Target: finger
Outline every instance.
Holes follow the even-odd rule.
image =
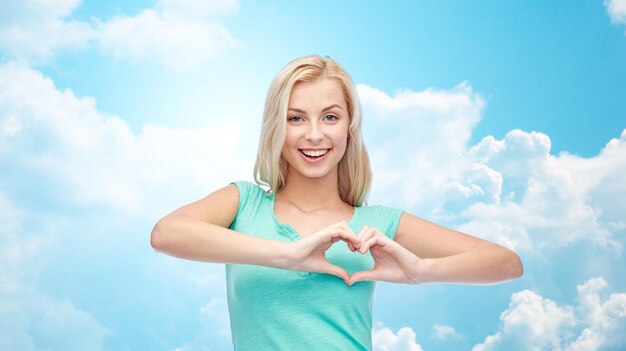
[[[358,234],[359,238],[363,236],[362,235],[369,230],[370,230],[371,227],[370,227],[366,225],[364,225],[361,229]]]
[[[354,242],[355,239],[351,238],[354,235],[344,229],[336,227],[337,228],[326,228],[322,230],[311,235],[309,240],[316,242],[316,245],[324,244],[333,243],[339,240],[342,240],[347,242],[350,241]]]
[[[369,248],[370,247],[366,247],[366,243],[374,237],[375,237],[376,232],[374,227],[370,227],[363,235],[360,239],[360,252],[364,254],[365,253],[366,253]]]
[[[362,281],[368,281],[381,280],[379,272],[374,269],[370,270],[362,271],[360,271],[353,274],[349,279],[348,285],[352,285],[357,282]]]
[[[338,223],[339,226],[347,231],[352,234],[353,234],[356,239],[356,241],[347,241],[347,243],[351,244],[354,249],[353,250],[355,252],[360,245],[360,243],[358,240],[358,235],[354,233],[354,232],[345,221],[343,221]]]
[[[356,245],[360,244],[358,237],[350,230],[350,231],[346,230],[342,228],[337,228],[332,230],[331,229],[330,234],[331,238],[336,238],[342,240],[346,242],[350,242]]]
[[[366,232],[370,230],[370,227],[366,225],[364,225],[361,229],[357,235],[357,236],[359,240],[358,244],[357,244],[354,246],[359,250],[362,245],[363,241],[362,239]]]
[[[322,269],[322,273],[325,273],[336,276],[344,280],[345,283],[348,284],[350,278],[347,272],[344,268],[334,265],[335,264],[326,263]]]
[[[364,253],[368,251],[372,246],[377,245],[384,247],[386,243],[382,237],[375,235],[369,239],[365,242],[361,248],[361,253]]]
[[[355,246],[352,242],[348,242],[347,244],[349,249],[353,252],[355,252],[357,250]]]
[[[371,234],[372,228],[368,226],[364,226],[361,230],[359,234],[360,247],[361,246],[362,246],[365,241],[369,238]]]

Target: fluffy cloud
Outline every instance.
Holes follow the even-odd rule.
[[[78,292],[64,286],[63,296],[79,296],[93,284],[80,281],[85,277],[85,265],[92,266],[86,276],[111,274],[97,267],[134,267],[139,263],[150,268],[144,272],[132,271],[143,275],[146,284],[158,285],[182,279],[205,293],[215,279],[216,266],[178,265],[159,260],[149,247],[149,227],[143,222],[154,221],[174,207],[249,174],[252,160],[243,160],[235,155],[240,127],[231,123],[193,130],[148,124],[135,133],[121,118],[100,113],[93,98],[77,97],[69,90],[59,90],[49,78],[23,64],[11,62],[0,66],[0,143],[0,169],[9,171],[0,173],[0,302],[0,349],[30,349],[44,347],[64,349],[102,349],[105,338],[112,335],[119,338],[120,330],[112,332],[98,321],[95,315],[82,309],[71,298],[60,299],[39,286],[44,278],[50,285],[59,268]],[[211,331],[217,325],[224,330],[225,303],[213,303],[199,313]],[[134,297],[133,287],[124,285],[127,276],[116,274],[110,283]],[[147,279],[161,264],[165,265],[162,279]],[[116,304],[138,306],[130,297],[115,300]],[[179,306],[172,306],[160,313],[173,313]],[[111,249],[116,251],[116,259],[111,262]],[[144,300],[140,306],[158,302]],[[128,249],[133,254],[125,255],[120,252]],[[221,340],[225,346],[228,339],[225,335]],[[133,229],[119,227],[124,226],[138,226]],[[98,213],[90,217],[90,209]],[[145,330],[157,327],[144,325]],[[55,213],[61,207],[63,215]]]
[[[216,187],[244,173],[245,162],[240,163],[234,155],[240,130],[235,124],[227,123],[211,128],[192,130],[152,125],[144,126],[139,133],[134,133],[124,121],[117,117],[103,114],[97,110],[94,98],[78,98],[70,90],[60,91],[49,78],[21,64],[9,63],[0,67],[0,131],[4,131],[0,140],[0,164],[14,169],[21,177],[14,179],[14,191],[33,192],[40,190],[32,183],[20,182],[33,177],[47,180],[47,190],[38,192],[38,196],[65,194],[57,201],[69,201],[66,205],[95,205],[106,204],[125,211],[145,210],[148,203],[159,203],[158,198],[173,200],[184,194],[166,190],[178,183],[178,191],[185,189],[194,192],[202,192],[212,185]],[[215,172],[215,164],[220,164],[221,172]]]
[[[618,199],[626,197],[626,187],[621,180],[626,172],[626,132],[612,141],[595,157],[585,158],[567,154],[550,155],[550,138],[542,133],[514,130],[501,139],[487,137],[475,145],[469,145],[470,136],[482,113],[484,101],[467,83],[448,90],[403,91],[393,96],[364,85],[359,86],[367,118],[365,129],[376,176],[373,198],[456,224],[463,230],[484,235],[515,248],[532,250],[538,247],[557,248],[575,241],[589,241],[601,247],[620,249],[616,237],[625,227],[626,209]],[[36,265],[46,263],[46,248],[56,239],[67,234],[44,228],[39,232],[53,235],[24,235],[19,219],[33,212],[24,213],[8,200],[27,205],[28,199],[47,209],[62,206],[68,214],[92,207],[105,207],[132,214],[163,214],[177,204],[249,173],[252,161],[237,158],[239,127],[231,122],[197,130],[148,125],[135,132],[120,118],[99,112],[93,98],[77,97],[71,90],[59,90],[49,78],[23,64],[8,63],[0,66],[0,161],[0,169],[11,170],[0,174],[4,202],[0,201],[0,230],[9,232],[0,246],[2,260],[0,266],[6,296],[10,285],[24,287],[20,291],[47,308],[65,311],[75,321],[67,324],[90,326],[84,334],[93,336],[87,348],[96,348],[108,330],[76,304],[38,292],[30,282],[38,280]],[[622,295],[602,299],[603,285],[597,282],[585,285],[580,294],[591,298],[577,307],[563,307],[530,291],[516,294],[507,313],[503,315],[503,330],[487,338],[482,347],[509,342],[515,337],[505,331],[532,327],[523,325],[521,316],[534,313],[545,318],[550,335],[538,337],[542,345],[560,345],[572,348],[592,344],[623,344],[611,328],[621,321]],[[374,341],[378,349],[421,349],[411,328],[404,328],[395,333],[386,327],[375,330]],[[213,299],[199,314],[213,330],[224,330],[225,302]],[[0,322],[15,316],[25,324],[42,309],[26,309],[13,292]],[[33,337],[16,324],[15,334],[25,343]],[[441,335],[454,335],[444,326],[438,329]],[[112,214],[100,211],[99,216],[106,219]],[[128,232],[121,230],[118,236],[126,236]]]
[[[179,351],[189,350],[190,351],[202,349],[209,350],[224,350],[232,348],[232,343],[227,303],[226,299],[220,298],[213,298],[204,306],[200,310],[202,321],[201,335],[191,341],[185,343],[176,349]]]
[[[433,325],[431,336],[431,338],[438,340],[445,340],[449,339],[458,340],[463,339],[463,336],[454,329],[454,327],[447,325],[437,323]]]
[[[176,69],[188,69],[197,65],[216,55],[239,45],[239,43],[218,18],[235,13],[239,7],[237,1],[225,0],[208,1],[192,0],[161,0],[152,8],[146,9],[134,16],[121,15],[105,20],[95,18],[90,21],[77,21],[70,18],[72,13],[80,4],[80,0],[59,0],[42,2],[30,0],[3,4],[3,14],[0,14],[0,50],[6,52],[9,57],[25,59],[36,62],[50,59],[58,51],[93,46],[118,58],[138,60],[156,60]]]
[[[231,335],[230,328],[230,322],[228,314],[227,305],[227,301],[223,299],[214,298],[205,306],[201,308],[201,315],[207,320],[211,323],[216,323],[210,330],[216,331],[221,336],[225,338],[230,342]]]
[[[221,16],[235,14],[239,9],[239,3],[235,0],[159,0],[155,7],[167,17],[176,17],[187,18],[189,17],[201,19],[209,19]]]
[[[529,251],[548,247],[555,248],[583,240],[589,241],[600,247],[621,253],[622,245],[615,237],[626,229],[626,207],[616,202],[615,194],[626,194],[626,183],[619,181],[619,174],[626,174],[626,131],[617,139],[611,140],[598,156],[583,158],[565,153],[555,156],[550,153],[551,143],[549,137],[543,133],[512,130],[500,141],[490,135],[475,145],[469,145],[469,138],[482,112],[484,100],[465,83],[450,90],[428,90],[421,92],[402,91],[392,96],[368,86],[358,86],[367,118],[365,126],[376,178],[372,196],[373,200],[393,204],[467,232],[475,233],[515,249]]]
[[[577,351],[608,348],[619,348],[626,346],[626,337],[623,332],[626,328],[626,293],[613,293],[607,298],[603,300],[603,296],[608,287],[607,283],[602,277],[591,279],[577,288],[580,299],[579,313],[582,314],[581,321],[585,327],[575,341],[568,346],[567,350]]]
[[[27,0],[25,1],[3,1],[0,17],[0,50],[6,52],[8,56],[39,60],[47,60],[58,50],[74,47],[85,47],[94,34],[91,24],[68,19],[69,15],[79,6],[81,0],[59,0],[45,1]]]
[[[101,324],[90,314],[78,308],[69,301],[52,298],[27,287],[22,287],[8,291],[4,285],[0,290],[0,296],[2,300],[0,307],[0,347],[4,350],[31,350],[52,349],[75,350],[105,350],[104,341],[106,336],[111,334],[110,330]]]
[[[615,23],[619,23],[626,24],[626,0],[605,0],[604,3],[607,8],[608,13],[611,19]]]
[[[430,89],[420,92],[405,90],[399,92],[392,97],[381,91],[365,85],[358,85],[359,94],[363,105],[364,113],[367,117],[364,123],[364,133],[370,149],[376,180],[373,196],[401,202],[406,205],[425,209],[443,200],[442,188],[453,181],[450,167],[461,167],[462,157],[473,128],[479,121],[485,103],[480,95],[474,92],[469,84],[463,83],[450,90],[440,90]],[[395,190],[398,183],[402,184],[404,192]],[[403,194],[395,200],[391,194]]]
[[[396,334],[390,329],[386,327],[382,327],[374,330],[372,335],[373,341],[373,349],[376,351],[423,351],[422,347],[416,342],[416,334],[411,328],[407,327],[400,328]]]
[[[95,25],[97,32],[97,39],[101,48],[117,57],[139,60],[157,58],[169,66],[180,69],[189,69],[218,54],[240,44],[221,22],[215,19],[216,16],[234,13],[238,8],[237,3],[232,1],[217,1],[211,2],[195,0],[163,0],[158,3],[156,9],[147,9],[135,16],[119,16]]]
[[[459,227],[464,230],[484,233],[499,241],[521,249],[558,247],[582,240],[587,240],[599,246],[620,252],[623,244],[616,239],[616,233],[621,233],[625,227],[623,220],[626,210],[623,205],[615,203],[615,194],[626,194],[626,185],[617,180],[617,175],[626,172],[626,130],[619,139],[614,139],[595,157],[583,158],[565,153],[555,157],[549,153],[550,143],[548,136],[538,133],[527,133],[520,131],[511,131],[500,141],[488,136],[468,151],[468,157],[498,173],[502,179],[500,201],[471,203],[461,216],[470,219]]]
[[[25,213],[18,208],[0,191],[0,350],[30,350],[53,349],[76,350],[104,350],[104,338],[112,332],[96,320],[94,316],[76,306],[70,301],[43,294],[35,287],[38,273],[45,263],[46,249],[50,246],[52,238],[36,233],[32,233],[24,228]],[[33,216],[29,216],[29,221],[34,221]]]
[[[526,290],[513,294],[508,309],[501,314],[502,327],[500,331],[487,337],[482,344],[475,345],[472,351],[480,351],[510,349],[538,350],[542,349],[559,350],[594,350],[619,348],[626,345],[626,340],[622,332],[626,326],[626,293],[614,293],[605,298],[608,284],[602,277],[591,279],[577,287],[579,299],[579,306],[559,306],[552,300],[545,298],[530,290]]]

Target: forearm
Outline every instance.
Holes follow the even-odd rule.
[[[422,260],[422,266],[420,270],[420,283],[450,283],[473,284],[491,284],[513,279],[520,277],[523,273],[523,268],[519,256],[512,251],[493,243],[485,242],[464,253],[438,258],[427,258]]]
[[[165,218],[156,224],[151,235],[151,243],[155,250],[177,257],[191,260],[208,262],[263,265],[273,267],[279,267],[282,261],[283,243],[279,241],[264,239],[234,231],[220,226],[183,216],[177,216],[173,218]]]

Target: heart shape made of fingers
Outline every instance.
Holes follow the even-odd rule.
[[[289,259],[282,268],[301,271],[325,273],[336,276],[344,280],[346,284],[351,285],[357,282],[367,280],[376,280],[400,283],[413,283],[417,281],[421,261],[418,257],[384,234],[374,227],[364,226],[357,236],[345,222],[340,222],[290,244]],[[339,241],[346,242],[348,250],[354,254],[346,253],[346,246],[333,245]],[[372,268],[372,258],[374,264]]]
[[[367,270],[358,270],[350,275],[347,284],[351,285],[357,282],[368,280],[385,281],[399,283],[415,283],[421,260],[414,254],[384,234],[374,227],[364,226],[359,235],[360,242],[358,248],[349,244],[348,247],[363,255],[369,252],[374,260],[374,267]]]

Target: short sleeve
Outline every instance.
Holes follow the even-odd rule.
[[[404,211],[395,208],[383,206],[375,205],[373,206],[366,206],[361,208],[365,213],[365,224],[375,227],[382,232],[389,238],[394,239],[396,234],[400,219]]]
[[[263,201],[263,199],[266,195],[265,191],[258,185],[247,181],[236,181],[230,183],[237,186],[239,193],[239,203],[236,217],[230,227],[231,230],[236,226],[238,219],[242,217],[249,217],[258,211],[259,207]]]
[[[230,183],[233,184],[237,186],[239,194],[238,214],[241,212],[242,208],[245,208],[246,205],[248,200],[248,195],[250,191],[250,187],[254,185],[253,184],[247,181],[236,181]]]
[[[382,207],[382,209],[385,214],[385,217],[389,220],[387,230],[385,233],[389,238],[394,239],[396,234],[400,219],[404,211],[395,208],[387,207]]]
[[[239,195],[238,209],[235,218],[231,224],[230,229],[236,228],[238,221],[247,205],[251,188],[253,184],[247,181],[236,181],[231,183],[235,185],[238,189]]]

